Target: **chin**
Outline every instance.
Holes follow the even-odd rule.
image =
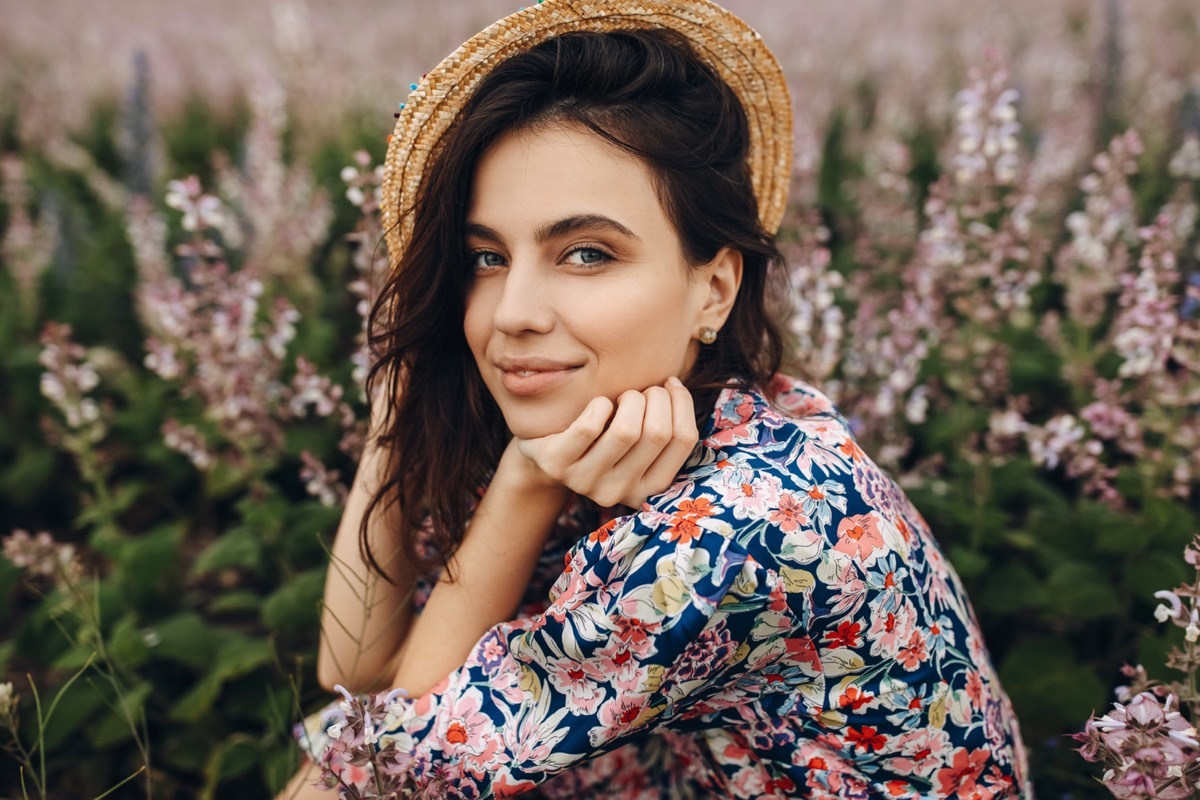
[[[540,438],[561,432],[569,426],[573,418],[560,425],[553,419],[549,419],[544,415],[525,413],[505,414],[506,424],[513,436],[519,439],[527,440]]]
[[[572,424],[586,404],[577,408],[561,403],[531,403],[523,407],[501,406],[501,410],[508,428],[515,437],[521,439],[535,439],[562,432]]]

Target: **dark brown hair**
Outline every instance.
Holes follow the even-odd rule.
[[[684,38],[670,31],[621,31],[605,33],[574,32],[559,36],[499,64],[482,81],[444,138],[442,148],[428,169],[412,208],[414,223],[412,239],[372,310],[370,346],[376,357],[367,382],[372,386],[384,376],[383,418],[372,422],[379,434],[376,442],[388,455],[383,482],[371,500],[359,531],[365,560],[383,574],[366,540],[367,520],[382,505],[399,502],[402,521],[399,533],[406,555],[428,571],[446,565],[462,538],[476,492],[488,482],[510,435],[499,410],[481,379],[463,333],[465,300],[472,276],[462,233],[476,163],[493,143],[513,130],[554,123],[579,125],[642,160],[651,171],[663,208],[678,233],[686,259],[694,266],[709,263],[724,246],[741,252],[744,276],[735,304],[715,344],[702,346],[691,372],[682,378],[695,399],[699,424],[708,418],[721,388],[762,383],[779,369],[783,350],[780,329],[768,310],[767,289],[771,265],[781,260],[772,236],[761,229],[747,160],[748,134],[745,114],[734,92],[692,51]],[[417,540],[427,516],[431,533]]]

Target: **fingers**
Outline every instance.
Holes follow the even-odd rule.
[[[695,412],[692,397],[685,387],[676,378],[666,383],[671,405],[671,435],[667,444],[644,472],[642,481],[646,496],[658,493],[669,487],[690,455],[699,437],[695,419]]]
[[[673,439],[672,400],[668,390],[659,386],[652,386],[641,393],[645,400],[645,408],[637,441],[615,462],[614,468],[628,475],[636,475],[639,481],[646,472]]]
[[[672,378],[663,386],[652,386],[643,391],[629,390],[618,396],[616,404],[604,397],[595,397],[565,431],[538,439],[517,442],[521,453],[554,480],[604,506],[623,504],[637,508],[647,496],[666,490],[690,454],[698,438],[693,401],[689,392],[677,378]]]
[[[552,475],[565,475],[572,465],[578,462],[604,432],[614,408],[612,401],[602,395],[592,399],[580,414],[565,431],[538,439],[520,441],[519,448],[525,456],[537,462],[542,469]]]
[[[586,478],[580,483],[593,487],[586,495],[602,505],[612,505],[618,502],[634,507],[639,507],[646,497],[667,489],[690,454],[698,438],[692,396],[678,379],[672,378],[665,387],[653,386],[640,393],[628,392],[619,397],[618,409],[609,428],[577,466],[586,467]],[[628,444],[637,429],[637,439]]]
[[[614,503],[620,501],[619,485],[628,481],[629,475],[612,475],[615,465],[631,450],[638,446],[642,436],[643,423],[648,401],[646,395],[629,389],[618,397],[616,410],[608,427],[587,452],[567,472],[572,487],[590,487],[601,496],[590,493],[586,495],[599,502],[609,498]],[[615,488],[619,492],[615,497],[610,497]],[[642,476],[640,471],[635,478]]]

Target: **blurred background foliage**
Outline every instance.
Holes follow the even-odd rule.
[[[109,48],[54,53],[39,22],[16,12],[0,46],[0,531],[50,532],[59,566],[41,573],[13,546],[0,562],[0,671],[16,687],[20,745],[45,757],[45,797],[93,797],[150,765],[110,797],[266,797],[298,764],[290,726],[326,699],[313,680],[320,591],[339,500],[353,473],[362,420],[359,280],[378,274],[370,169],[382,159],[397,86],[509,7],[498,2],[397,8],[280,2],[244,11],[213,7],[147,12],[151,46],[136,50],[126,30],[113,29]],[[785,230],[791,282],[786,296],[800,367],[835,396],[869,453],[899,477],[964,580],[1025,733],[1038,792],[1047,797],[1107,797],[1066,736],[1108,703],[1126,661],[1159,673],[1176,630],[1153,622],[1154,593],[1186,578],[1181,550],[1200,529],[1197,201],[1200,197],[1200,12],[1186,0],[985,4],[913,0],[891,3],[728,3],[762,30],[788,70],[798,111],[794,209]],[[253,344],[266,379],[208,341],[234,308],[251,309],[236,341]],[[205,294],[198,264],[221,262],[258,283]],[[0,764],[0,793],[22,796],[16,760]],[[236,387],[203,384],[197,366],[219,364]],[[253,20],[274,39],[251,44],[233,20]],[[208,19],[225,23],[180,39],[179,27]],[[155,340],[186,365],[175,373],[147,340]],[[85,12],[65,0],[54,0],[50,16]],[[54,402],[46,374],[69,386]],[[180,307],[197,324],[170,327]],[[236,29],[222,48],[205,37]],[[390,24],[407,46],[378,36]]]

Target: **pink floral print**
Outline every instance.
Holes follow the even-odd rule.
[[[698,446],[672,487],[629,514],[578,505],[561,523],[531,581],[519,618],[488,630],[463,665],[423,698],[387,695],[378,747],[393,747],[410,777],[437,776],[448,783],[447,797],[507,797],[536,787],[548,798],[856,798],[989,800],[1032,796],[1019,731],[957,577],[921,517],[895,483],[855,444],[847,423],[821,393],[801,382],[778,375],[765,390],[724,390]],[[299,734],[316,757],[354,782],[361,778],[345,757],[336,705]]]

